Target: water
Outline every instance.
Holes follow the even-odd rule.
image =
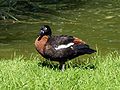
[[[118,4],[106,3],[101,4],[101,2],[96,2],[92,3],[87,3],[81,6],[73,5],[71,5],[72,9],[64,4],[62,8],[61,6],[63,5],[57,5],[57,10],[59,13],[59,15],[47,15],[50,17],[42,20],[41,19],[35,22],[22,23],[6,22],[1,21],[0,24],[0,58],[11,58],[13,55],[15,53],[19,55],[23,55],[28,57],[32,54],[36,54],[37,53],[34,46],[34,41],[36,38],[39,31],[40,26],[46,24],[51,26],[54,35],[65,34],[75,36],[87,42],[92,48],[96,48],[96,47],[100,50],[102,54],[105,54],[112,51],[116,51],[120,52],[120,5]]]

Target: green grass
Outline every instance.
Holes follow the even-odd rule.
[[[76,67],[73,67],[72,63],[70,63],[71,67],[67,68],[64,72],[59,71],[57,68],[58,67],[50,68],[41,64],[38,65],[39,62],[43,63],[36,57],[30,57],[27,61],[27,59],[21,56],[17,57],[12,58],[14,59],[7,60],[1,59],[0,64],[0,90],[119,90],[120,88],[120,57],[118,53],[116,52],[103,56],[99,55],[95,55],[94,57],[90,58],[92,62],[89,63],[91,63],[96,67],[92,69],[89,68],[79,67],[79,65],[76,65]]]

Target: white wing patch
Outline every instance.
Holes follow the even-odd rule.
[[[73,43],[69,43],[66,45],[59,45],[59,46],[55,48],[57,50],[70,47],[71,46],[75,44]]]

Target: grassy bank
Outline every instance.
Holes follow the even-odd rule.
[[[28,61],[27,59],[22,57],[23,56],[12,58],[14,59],[6,60],[0,60],[0,90],[109,90],[119,90],[120,86],[120,55],[115,52],[113,53],[111,53],[105,56],[97,55],[90,59],[95,61],[92,62],[96,68],[92,69],[88,68],[83,68],[78,66],[74,67],[73,66],[70,62],[71,66],[72,67],[67,68],[64,72],[59,71],[58,69],[54,69],[54,70],[41,64],[42,62],[38,65],[39,61],[40,62],[39,58],[35,58],[31,57]]]

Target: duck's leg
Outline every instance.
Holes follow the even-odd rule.
[[[61,71],[64,71],[65,67],[65,62],[58,62],[60,63],[60,67]]]

